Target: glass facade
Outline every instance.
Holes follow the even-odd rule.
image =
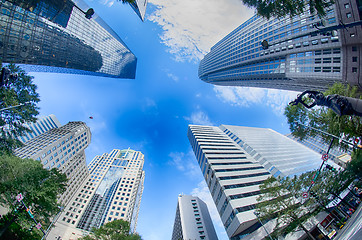
[[[140,18],[143,22],[144,21],[144,17],[145,15],[148,2],[148,0],[136,0],[133,2],[128,4],[130,4],[130,5],[136,13]]]
[[[342,80],[342,63],[341,44],[339,36],[328,36],[312,33],[317,30],[314,26],[321,21],[318,16],[310,15],[307,10],[304,14],[292,18],[274,19],[267,20],[255,15],[237,28],[212,47],[210,52],[201,61],[199,67],[199,78],[206,82],[218,85],[260,87],[300,91],[312,88],[323,90],[334,83]],[[327,11],[325,27],[337,25],[337,14],[334,7]],[[266,39],[270,45],[268,49],[263,49],[260,43]]]
[[[269,176],[279,176],[283,177],[297,175],[310,170],[317,169],[320,165],[322,160],[320,155],[304,146],[270,129],[257,128],[223,125],[219,127],[193,125],[189,125],[188,136],[191,145],[199,165],[228,235],[230,239],[240,239],[252,233],[260,227],[254,212],[258,197],[261,193],[259,187]]]
[[[73,1],[49,0],[32,1],[12,0],[7,1],[1,0],[0,5],[0,57],[4,63],[15,63],[22,64],[26,71],[39,71],[83,74],[104,76],[118,78],[135,78],[136,65],[137,59],[119,37],[98,15],[94,14],[90,20],[85,17],[85,13],[89,8],[82,0]]]

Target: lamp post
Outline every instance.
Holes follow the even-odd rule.
[[[263,227],[268,236],[271,240],[274,240],[270,235],[266,228],[259,218],[259,215],[260,213],[256,211],[254,211],[254,214],[257,218],[259,222]]]

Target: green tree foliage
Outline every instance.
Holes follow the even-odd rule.
[[[34,228],[31,232],[27,230],[35,223],[24,209],[16,210],[21,206],[15,198],[20,192],[24,197],[23,201],[32,212],[36,220],[44,225],[49,224],[49,218],[53,216],[59,212],[57,196],[65,191],[67,179],[65,174],[60,173],[58,169],[54,168],[50,170],[44,169],[42,164],[38,161],[30,159],[22,159],[13,155],[1,154],[0,157],[0,204],[4,207],[10,210],[8,214],[1,219],[0,226],[1,231],[10,221],[11,224],[7,231],[7,233],[20,239],[22,235],[33,234],[43,234]],[[35,239],[33,237],[25,239]]]
[[[321,130],[341,138],[349,140],[353,140],[356,138],[361,138],[362,134],[362,118],[357,116],[339,116],[329,108],[323,107],[317,107],[310,109],[305,108],[301,103],[297,105],[288,105],[285,109],[284,115],[286,116],[292,135],[302,140],[307,136],[311,136],[320,135],[320,132],[314,129]],[[358,96],[357,88],[344,85],[340,83],[336,83],[325,92],[324,95],[338,94],[344,96],[357,98]],[[362,155],[361,150],[355,149],[352,155],[352,160],[347,168],[348,170],[361,178],[362,160]],[[343,142],[339,143],[336,139],[333,145],[343,148],[348,148]],[[321,135],[325,142],[329,144],[332,139],[329,135]],[[310,127],[305,127],[297,123],[301,123]]]
[[[273,1],[267,0],[243,0],[241,1],[249,7],[255,8],[258,15],[268,18],[273,17],[279,18],[289,16],[294,16],[299,15],[305,11],[308,6],[309,10],[312,14],[316,13],[321,17],[325,16],[327,8],[334,4],[334,0],[307,0],[309,1],[301,0],[277,0]]]
[[[0,111],[0,151],[10,153],[15,148],[22,144],[14,137],[20,136],[27,132],[32,131],[25,127],[23,123],[30,122],[35,122],[38,114],[38,107],[35,105],[40,101],[38,93],[36,92],[37,86],[32,81],[33,77],[29,76],[20,68],[12,64],[6,66],[10,69],[11,73],[16,73],[19,78],[9,78],[8,84],[0,87],[0,109],[27,103],[29,104],[6,110]]]
[[[262,194],[257,200],[259,202],[256,209],[260,214],[261,220],[274,219],[276,224],[271,235],[275,237],[288,235],[286,234],[299,230],[303,230],[313,239],[306,228],[304,223],[311,217],[317,214],[320,210],[316,201],[312,200],[303,202],[302,193],[307,190],[311,179],[310,172],[299,176],[281,178],[269,177],[260,187]]]
[[[85,240],[141,240],[141,237],[137,234],[135,234],[129,233],[130,229],[130,224],[126,221],[119,219],[120,220],[115,220],[107,223],[99,228],[95,228],[91,234],[80,239]]]
[[[124,4],[129,3],[130,4],[135,3],[135,0],[118,0],[120,1]]]

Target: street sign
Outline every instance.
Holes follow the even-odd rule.
[[[42,227],[41,223],[38,223],[36,226],[36,227],[38,230]]]
[[[311,184],[314,184],[314,181],[311,181]]]
[[[302,196],[304,197],[302,198],[308,198],[308,192],[303,192]]]
[[[322,155],[322,159],[323,161],[327,161],[329,157],[327,153]]]
[[[22,194],[20,193],[16,196],[16,200],[19,202],[21,202],[21,201],[23,198]]]

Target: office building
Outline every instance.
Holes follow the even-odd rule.
[[[58,199],[61,204],[64,205],[68,202],[77,190],[82,182],[88,177],[89,173],[86,164],[86,159],[84,151],[89,144],[91,139],[91,133],[89,127],[83,122],[70,122],[65,125],[58,128],[54,128],[26,142],[23,147],[19,148],[14,151],[14,154],[22,158],[29,158],[40,161],[46,169],[57,168],[67,175],[68,181],[68,186],[66,190]]]
[[[348,24],[362,20],[361,8],[356,0],[337,0],[335,4],[328,10],[324,20],[324,26],[321,26],[321,20],[317,15],[312,15],[306,10],[303,14],[292,18],[288,16],[281,19],[265,19],[257,15],[252,17],[234,30],[212,47],[210,52],[200,61],[198,77],[208,83],[225,86],[239,86],[269,88],[299,91],[310,89],[325,90],[336,82],[349,83],[362,89],[362,60],[362,28],[358,26],[337,30],[336,36],[317,33],[312,33],[321,28],[335,26],[339,23]],[[261,43],[265,39],[270,45],[268,49],[263,49]]]
[[[260,227],[254,212],[257,197],[261,194],[260,192],[259,185],[270,176],[280,177],[297,175],[307,171],[317,169],[320,165],[322,160],[320,155],[299,143],[292,140],[270,129],[222,125],[218,127],[209,126],[189,125],[188,133],[188,137],[203,175],[207,184],[229,238],[234,240],[243,238],[249,235]]]
[[[92,16],[92,10],[81,0],[45,0],[35,1],[9,0],[0,2],[0,57],[3,63],[17,63],[26,71],[34,71],[81,74],[119,78],[135,78],[136,65],[137,59],[120,38],[95,12]]]
[[[129,3],[132,8],[140,18],[143,22],[144,20],[144,19],[148,2],[148,0],[135,0],[134,2],[130,3]]]
[[[142,194],[145,174],[143,170],[144,156],[141,152],[129,149],[123,150],[114,149],[109,154],[105,153],[103,155],[97,156],[92,160],[88,167],[90,174],[82,183],[80,188],[72,197],[70,201],[65,207],[49,234],[48,239],[55,239],[60,237],[62,239],[74,239],[88,234],[93,227],[99,227],[106,223],[114,220],[121,219],[128,221],[131,225],[131,232],[135,232],[137,224],[138,216]]]
[[[201,239],[216,240],[218,239],[206,204],[202,200],[197,197],[192,196],[188,195],[179,195],[174,226],[173,229],[172,240],[189,239]]]
[[[31,130],[31,132],[27,133],[22,136],[17,137],[20,142],[24,143],[35,137],[48,131],[50,130],[50,129],[62,127],[59,121],[56,117],[55,115],[51,114],[51,115],[39,118],[35,123],[27,123],[23,125]]]
[[[293,136],[292,134],[287,134],[286,136],[300,143],[317,152],[321,154],[326,154],[328,150],[329,146],[330,143],[326,142],[325,141],[322,137],[321,135],[311,136],[307,136],[302,140]],[[347,163],[351,160],[351,155],[353,148],[351,147],[347,149],[342,149],[337,146],[333,146],[329,151],[328,156],[328,160],[333,162],[344,168],[345,168]],[[336,141],[336,139],[333,141],[338,142],[338,138]]]

